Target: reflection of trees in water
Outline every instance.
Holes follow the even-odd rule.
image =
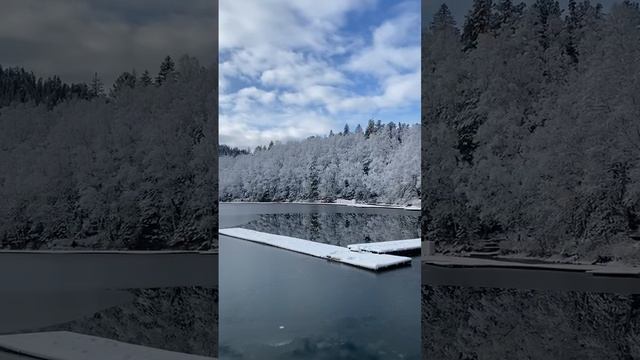
[[[419,237],[419,217],[408,215],[397,215],[393,216],[374,214],[355,214],[351,213],[321,214],[315,213],[313,214],[271,214],[261,215],[259,219],[253,221],[243,226],[254,230],[301,238],[323,243],[345,246],[349,244],[395,240]]]
[[[360,360],[364,359],[369,360],[377,360],[400,359],[411,360],[418,359],[418,355],[410,355],[393,351],[387,349],[381,350],[381,343],[359,342],[330,335],[325,337],[319,337],[311,338],[307,337],[295,338],[288,344],[276,347],[267,345],[257,345],[250,348],[237,349],[232,347],[223,345],[220,349],[220,358],[229,359],[243,359],[245,353],[260,354],[260,358],[277,359],[331,360]]]
[[[218,347],[218,289],[195,287],[139,289],[130,290],[135,297],[132,302],[107,309],[78,320],[50,327],[43,330],[63,330],[107,338],[124,342],[179,352],[217,357]]]
[[[423,359],[567,359],[640,359],[640,296],[596,293],[544,291],[488,288],[468,288],[448,286],[422,286]]]

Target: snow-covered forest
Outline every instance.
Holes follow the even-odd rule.
[[[445,4],[423,30],[423,167],[424,171],[423,234],[436,241],[440,250],[464,249],[484,238],[502,239],[501,249],[536,256],[564,256],[570,259],[616,258],[632,262],[640,262],[640,243],[633,240],[640,224],[640,37],[640,9],[637,3],[625,1],[606,9],[594,3],[570,1],[565,10],[554,0],[537,0],[528,5],[514,5],[510,0],[475,0],[463,24],[457,24]]]
[[[0,75],[0,186],[0,248],[30,249],[65,248],[120,249],[188,249],[216,247],[217,209],[216,177],[217,67],[204,68],[195,58],[185,56],[174,62],[169,56],[163,61],[157,74],[124,72],[107,91],[97,74],[86,84],[65,85],[57,76],[50,81],[35,78],[33,74],[22,69],[3,69]]]
[[[420,128],[416,125],[375,122],[371,120],[364,131],[359,125],[352,131],[347,125],[342,133],[313,137],[301,141],[272,144],[256,148],[252,153],[220,157],[220,200],[225,201],[243,200],[248,201],[316,201],[331,202],[337,199],[354,199],[359,202],[404,204],[420,198]]]

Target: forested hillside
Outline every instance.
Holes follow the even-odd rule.
[[[68,84],[63,82],[57,75],[46,79],[38,78],[31,72],[29,72],[22,68],[4,68],[0,65],[0,107],[9,105],[16,102],[40,104],[46,104],[49,109],[61,102],[75,98],[87,100],[98,95],[97,87],[92,88],[87,84]],[[94,85],[99,85],[97,74],[96,75]]]
[[[216,167],[217,119],[216,99],[217,69],[202,67],[196,59],[185,56],[175,63],[167,56],[154,80],[146,71],[140,77],[133,72],[123,73],[108,92],[96,76],[89,85],[61,86],[68,89],[88,89],[88,95],[57,96],[55,102],[43,101],[50,97],[28,89],[9,90],[9,84],[34,84],[33,75],[20,69],[5,70],[0,82],[3,86],[0,114],[0,248],[31,249],[56,248],[132,249],[189,249],[215,247],[217,220]],[[23,79],[8,81],[7,72],[14,78]]]
[[[501,244],[503,251],[514,251],[537,256],[563,255],[570,259],[608,257],[640,262],[640,245],[630,237],[638,231],[640,207],[640,9],[637,3],[625,1],[607,9],[593,3],[569,1],[568,8],[562,9],[557,1],[537,0],[529,5],[514,5],[510,0],[476,0],[464,23],[458,27],[445,4],[423,31],[423,164],[425,171],[423,210],[423,234],[437,241],[440,250],[463,249],[483,238],[504,239]]]
[[[343,132],[322,137],[314,137],[300,141],[259,147],[250,154],[240,154],[220,157],[220,200],[225,201],[241,200],[254,201],[320,201],[329,202],[339,199],[354,199],[360,202],[405,204],[420,197],[420,133],[418,125],[371,122],[364,131],[359,125],[352,133],[347,126]]]

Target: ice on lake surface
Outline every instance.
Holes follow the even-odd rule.
[[[308,359],[312,360],[347,359],[420,359],[420,260],[414,257],[412,266],[382,273],[376,273],[296,253],[233,238],[221,236],[220,243],[220,296],[220,359]],[[366,242],[419,237],[419,213],[396,209],[379,209],[324,205],[276,204],[221,204],[220,221],[222,227],[240,227],[340,246]]]

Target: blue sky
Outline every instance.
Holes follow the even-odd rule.
[[[220,143],[246,148],[267,144],[271,141],[285,141],[301,139],[313,135],[325,135],[331,130],[340,131],[347,122],[353,128],[358,124],[365,124],[371,118],[394,122],[419,123],[420,116],[420,1],[362,0],[248,0],[244,1],[222,0],[220,4],[220,122]]]

